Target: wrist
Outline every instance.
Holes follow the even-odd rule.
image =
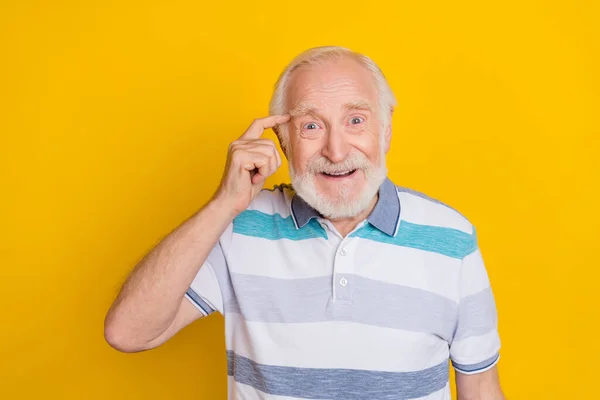
[[[209,201],[206,206],[206,207],[211,214],[219,217],[229,222],[233,221],[233,220],[242,210],[237,210],[233,202],[228,200],[228,198],[219,194],[215,194]]]

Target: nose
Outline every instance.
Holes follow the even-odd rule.
[[[351,150],[351,147],[342,129],[338,128],[332,126],[327,133],[325,140],[326,141],[322,150],[322,155],[328,158],[332,162],[337,163],[343,161]]]

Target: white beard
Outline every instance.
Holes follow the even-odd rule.
[[[357,151],[350,154],[343,162],[335,164],[320,155],[309,161],[306,171],[302,174],[296,174],[290,161],[289,171],[293,187],[298,195],[309,205],[325,217],[329,219],[337,219],[355,217],[369,207],[387,175],[387,169],[385,163],[385,153],[381,145],[380,166],[373,166],[363,154]],[[324,165],[330,168],[342,167],[338,170],[348,170],[357,169],[356,173],[364,173],[366,180],[365,186],[354,199],[349,196],[353,188],[348,185],[343,185],[337,194],[332,197],[319,192],[316,186],[316,173],[314,164],[320,165],[316,169],[322,169]]]

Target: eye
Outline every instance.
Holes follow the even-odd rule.
[[[316,123],[312,122],[308,123],[303,126],[303,129],[310,130],[318,129],[318,125]]]
[[[360,117],[353,117],[352,119],[351,117],[350,124],[353,125],[359,124],[363,122],[364,122],[364,118]]]

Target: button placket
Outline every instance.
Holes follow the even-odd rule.
[[[353,295],[352,277],[350,276],[353,272],[354,267],[353,265],[354,261],[351,256],[351,238],[347,237],[340,241],[334,257],[334,267],[332,283],[333,302],[340,301],[338,302],[349,303],[352,301]]]

